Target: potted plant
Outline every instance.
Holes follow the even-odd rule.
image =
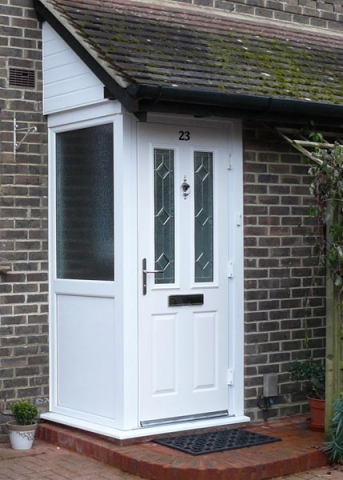
[[[10,405],[15,420],[6,423],[12,448],[21,450],[31,449],[34,439],[35,433],[37,427],[36,418],[38,414],[38,410],[36,406],[31,403],[27,400],[20,400]]]
[[[293,361],[289,371],[291,380],[293,380],[302,384],[306,391],[310,409],[310,417],[309,426],[312,430],[323,431],[325,422],[325,369],[320,361],[316,361],[311,358],[302,361],[298,360]]]

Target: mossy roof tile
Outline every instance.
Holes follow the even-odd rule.
[[[240,20],[229,14],[225,15],[190,7],[183,9],[179,6],[156,3],[116,0],[99,1],[95,0],[39,0],[51,11],[57,13],[72,34],[92,51],[93,56],[99,59],[111,75],[118,75],[122,89],[134,85],[157,85],[200,89],[210,92],[219,92],[231,94],[246,94],[338,104],[343,104],[343,50],[341,35],[326,35],[317,31],[302,30]]]

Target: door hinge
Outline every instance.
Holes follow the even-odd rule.
[[[228,153],[227,158],[227,170],[230,170],[228,171],[232,170],[232,166],[231,161],[232,157],[231,153]]]
[[[236,214],[236,224],[237,226],[241,226],[242,224],[242,214],[238,212]]]
[[[233,379],[234,375],[233,369],[228,369],[227,374],[227,384],[229,385],[233,385],[234,383]]]
[[[234,268],[233,263],[234,262],[230,261],[228,263],[228,278],[233,278],[234,274]]]

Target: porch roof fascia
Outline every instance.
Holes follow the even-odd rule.
[[[96,52],[92,51],[82,37],[69,30],[68,23],[58,11],[51,8],[50,3],[43,0],[33,0],[34,7],[39,17],[49,23],[70,47],[85,63],[104,85],[107,97],[118,100],[129,112],[134,114],[141,119],[146,118],[146,113],[166,113],[189,114],[202,117],[213,116],[291,122],[295,121],[299,124],[307,124],[310,120],[321,124],[337,126],[337,121],[343,120],[343,104],[336,104],[298,99],[292,99],[237,93],[216,92],[195,88],[171,87],[162,85],[130,84],[130,80],[119,72],[109,68],[106,62],[101,62]]]

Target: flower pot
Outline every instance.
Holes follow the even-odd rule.
[[[310,410],[310,415],[311,417],[309,423],[309,429],[316,431],[324,431],[325,421],[325,400],[308,397],[308,399]]]
[[[8,422],[6,424],[9,435],[11,446],[13,449],[22,450],[26,450],[32,448],[33,443],[37,426],[37,423],[30,425],[18,425],[14,422]]]

